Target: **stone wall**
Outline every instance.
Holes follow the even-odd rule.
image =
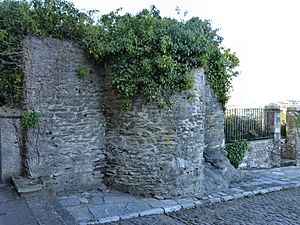
[[[41,116],[40,120],[37,126],[29,131],[28,140],[29,149],[31,153],[31,164],[30,171],[33,177],[41,177],[47,182],[59,189],[60,187],[77,188],[81,185],[90,187],[101,184],[103,175],[102,170],[105,165],[105,140],[106,120],[104,114],[104,102],[102,82],[102,71],[95,67],[88,59],[82,50],[69,42],[52,39],[44,39],[28,38],[23,44],[27,54],[25,66],[25,103],[28,110],[40,112]],[[84,78],[79,78],[77,74],[78,66],[85,65],[90,68],[90,72]]]
[[[107,87],[106,101],[107,105],[106,116],[107,114],[107,159],[106,180],[109,185],[134,194],[160,197],[181,196],[193,194],[202,191],[203,173],[204,123],[205,110],[204,103],[204,76],[202,71],[198,70],[193,73],[196,79],[195,92],[195,97],[194,101],[189,101],[186,94],[178,95],[174,98],[175,102],[170,109],[159,109],[157,105],[151,106],[145,106],[142,99],[136,99],[131,110],[124,112],[120,107],[120,101],[111,92],[109,74],[106,81]]]
[[[214,95],[205,79],[203,71],[194,69],[193,74],[196,78],[195,97],[193,101],[188,100],[188,93],[176,95],[171,109],[159,109],[158,105],[146,106],[142,98],[135,99],[131,110],[124,112],[121,108],[120,100],[113,94],[110,84],[111,74],[109,68],[98,68],[94,66],[82,50],[72,43],[53,39],[38,39],[33,37],[25,40],[23,44],[26,53],[24,75],[24,110],[39,112],[41,116],[37,125],[33,128],[29,129],[25,138],[30,155],[29,171],[31,176],[41,178],[45,184],[53,187],[57,190],[64,188],[70,189],[89,188],[100,186],[105,183],[124,191],[139,195],[162,197],[181,196],[193,195],[202,191],[206,188],[206,179],[215,180],[215,184],[226,186],[234,173],[225,156],[224,147],[224,116],[222,107]],[[91,71],[83,78],[78,77],[77,71],[80,65],[87,65]],[[5,127],[5,137],[13,136],[9,131],[8,124],[1,119],[0,125]],[[11,138],[6,147],[17,149],[15,139]],[[14,156],[17,161],[16,165],[20,165],[20,158]],[[20,173],[15,169],[9,176]]]
[[[228,187],[229,183],[240,176],[230,163],[226,155],[227,153],[225,150],[224,115],[224,111],[222,105],[214,94],[207,81],[205,79],[205,84],[204,89],[205,97],[203,98],[205,110],[204,133],[204,145],[205,143],[204,152],[204,192],[210,192],[214,190],[223,188]]]
[[[271,103],[265,107],[264,116],[267,126],[269,135],[269,139],[261,140],[248,141],[248,151],[246,154],[244,159],[238,168],[246,169],[257,168],[267,168],[276,167],[280,166],[281,162],[281,138],[280,131],[281,127],[280,122],[280,108],[278,105]]]
[[[271,168],[273,164],[272,159],[272,152],[274,148],[274,143],[273,139],[268,139],[264,140],[248,141],[248,150],[243,161],[242,162],[239,166],[239,168],[245,169],[256,168]]]
[[[20,120],[21,114],[19,110],[14,110],[2,107],[0,107],[0,183],[5,183],[9,182],[11,177],[17,176],[21,174],[21,155],[19,146],[20,136]]]
[[[292,143],[290,138],[294,136],[290,136],[289,141],[288,143],[288,139],[283,139],[281,145],[281,154],[282,160],[295,160],[296,158],[296,151],[295,147]]]

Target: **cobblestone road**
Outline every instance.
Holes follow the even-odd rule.
[[[269,194],[255,196],[238,200],[221,203],[210,206],[204,206],[187,210],[184,210],[166,215],[159,215],[149,216],[120,221],[119,222],[109,223],[109,225],[184,225],[204,224],[225,225],[244,225],[253,224],[257,225],[270,224],[287,225],[300,224],[300,189],[292,189],[292,190],[269,193]]]

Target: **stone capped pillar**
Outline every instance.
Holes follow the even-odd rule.
[[[271,156],[272,166],[280,166],[281,158],[280,141],[281,143],[281,134],[280,115],[280,107],[276,104],[272,103],[266,106],[265,107],[265,116],[266,122],[268,126],[268,131],[271,137],[273,137],[274,145],[273,152],[272,150]]]
[[[192,195],[201,191],[202,187],[203,177],[204,121],[204,115],[205,111],[203,99],[204,95],[204,74],[200,69],[193,72],[196,81],[193,100],[189,100],[188,94],[179,94],[173,99],[175,100],[170,109],[161,109],[156,105],[146,106],[144,100],[139,98],[134,101],[132,108],[128,112],[121,109],[121,102],[116,96],[112,94],[110,83],[111,76],[108,67],[105,79],[107,128],[107,150],[106,154],[107,166],[105,173],[105,179],[106,183],[122,191],[138,195],[161,197],[183,196]]]
[[[296,163],[298,167],[300,164],[300,148],[299,129],[300,129],[297,121],[300,121],[300,106],[292,106],[287,108],[286,117],[286,133],[287,139],[286,150],[286,154],[284,155],[288,155],[290,160],[296,160]]]

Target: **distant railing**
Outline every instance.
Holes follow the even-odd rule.
[[[243,108],[245,109],[237,108],[227,109],[225,113],[225,130],[226,142],[231,142],[231,141],[244,139],[245,140],[256,140],[270,138],[268,130],[268,125],[266,122],[265,110],[261,108]]]

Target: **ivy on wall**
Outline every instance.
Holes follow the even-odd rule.
[[[222,38],[217,35],[217,30],[212,29],[210,22],[196,17],[186,21],[169,18],[161,17],[159,10],[152,6],[150,10],[144,10],[136,15],[126,14],[121,16],[118,11],[100,17],[96,17],[95,11],[82,12],[75,8],[72,3],[62,0],[32,0],[28,1],[20,0],[0,0],[0,63],[0,105],[16,104],[20,101],[22,82],[22,49],[21,42],[26,36],[49,37],[70,40],[80,44],[99,63],[111,63],[112,69],[112,87],[115,92],[123,101],[125,108],[129,108],[133,97],[141,94],[147,102],[158,102],[164,105],[169,105],[172,101],[172,96],[176,93],[192,90],[195,81],[190,72],[193,68],[203,68],[207,75],[208,81],[221,103],[225,104],[228,99],[232,78],[238,74],[235,69],[239,62],[237,58],[229,49],[225,49],[221,46]],[[96,18],[97,22],[92,18]]]

